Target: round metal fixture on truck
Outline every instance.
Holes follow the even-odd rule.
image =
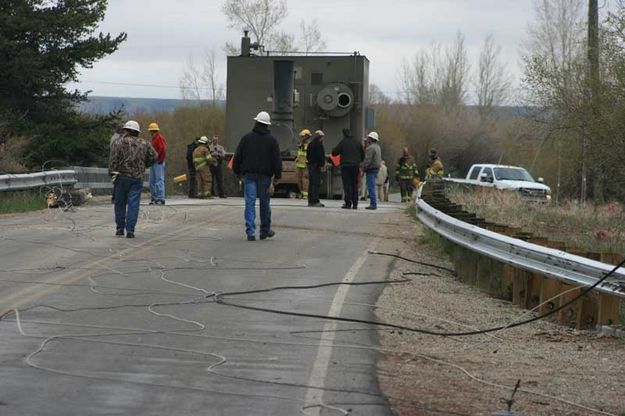
[[[351,109],[352,109],[354,100],[352,90],[347,85],[339,83],[335,83],[333,84],[329,84],[322,88],[317,94],[316,103],[320,110],[330,117],[342,117],[348,114]]]

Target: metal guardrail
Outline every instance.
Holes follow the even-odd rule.
[[[0,175],[0,192],[5,191],[33,189],[48,186],[72,186],[77,189],[89,189],[96,193],[103,190],[112,190],[112,184],[107,168],[85,167],[74,166],[70,168],[25,174],[8,174]],[[149,170],[146,170],[144,177],[144,187],[149,188]]]
[[[461,221],[443,213],[427,204],[419,195],[417,201],[417,216],[421,222],[445,238],[463,247],[499,261],[525,270],[554,278],[572,284],[583,286],[591,286],[612,270],[614,266],[572,254],[530,243],[490,231]],[[625,268],[621,267],[614,272],[612,276],[597,286],[596,290],[625,298]]]
[[[107,168],[87,167],[81,167],[75,166],[71,168],[75,171],[77,182],[74,188],[83,189],[90,189],[95,193],[99,193],[96,191],[107,190],[112,190],[113,186]],[[143,184],[144,188],[149,188],[149,169],[145,171]]]
[[[77,181],[74,170],[56,170],[52,171],[48,171],[26,174],[8,174],[0,175],[0,192],[4,191],[21,190],[36,188],[47,186],[65,186],[74,185]]]
[[[84,167],[74,166],[72,168],[78,181],[74,186],[79,189],[83,189],[87,188],[95,190],[112,189],[111,179],[106,168]]]

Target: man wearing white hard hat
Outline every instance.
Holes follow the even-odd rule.
[[[245,221],[245,230],[248,241],[256,241],[256,227],[255,223],[256,215],[255,208],[256,200],[258,196],[260,207],[260,239],[262,240],[273,237],[275,233],[271,228],[271,216],[269,188],[272,182],[272,177],[276,180],[281,179],[282,167],[279,145],[277,141],[271,134],[269,130],[271,123],[270,115],[264,111],[260,111],[254,119],[256,123],[251,132],[242,137],[238,145],[233,158],[232,168],[237,177],[242,178],[245,201],[244,217]]]
[[[364,209],[373,210],[377,209],[376,179],[382,162],[381,153],[381,149],[379,143],[379,136],[377,132],[370,132],[367,136],[367,147],[365,151],[365,156],[362,167],[366,177],[366,184],[370,199],[370,205]]]
[[[138,218],[141,194],[143,187],[143,178],[146,168],[151,166],[157,160],[157,155],[151,144],[139,137],[140,127],[136,121],[130,120],[123,125],[121,136],[111,143],[109,163],[109,171],[114,183],[114,204],[116,227],[116,236],[124,236],[124,230],[127,238],[135,238],[135,228]]]

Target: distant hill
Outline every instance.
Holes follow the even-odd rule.
[[[143,114],[151,114],[159,112],[163,112],[172,111],[179,107],[193,105],[194,102],[185,100],[177,99],[141,98],[117,97],[89,96],[88,100],[79,104],[78,107],[79,111],[91,114],[107,114],[116,110],[123,109],[128,115]],[[225,101],[221,101],[217,105],[225,107]]]
[[[145,114],[172,111],[179,107],[193,105],[198,102],[176,99],[140,98],[90,96],[88,100],[78,105],[79,111],[91,114],[106,114],[119,109],[123,109],[128,115]],[[506,119],[521,117],[527,114],[530,108],[521,106],[501,106],[496,108],[496,112],[499,118]],[[467,108],[469,112],[477,112],[477,107],[469,105]],[[225,107],[225,101],[219,101],[217,106]],[[398,106],[402,106],[405,104],[392,104]]]

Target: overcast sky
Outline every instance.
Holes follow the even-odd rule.
[[[393,95],[398,89],[398,70],[403,57],[410,58],[421,48],[426,48],[434,44],[447,45],[453,43],[458,31],[463,34],[471,63],[475,65],[483,40],[487,34],[492,33],[501,47],[501,58],[506,64],[516,85],[521,73],[519,54],[527,34],[527,26],[533,15],[534,0],[288,0],[288,16],[281,25],[281,30],[298,34],[301,20],[317,18],[330,51],[358,51],[370,59],[370,82],[377,84],[386,94]],[[117,52],[96,63],[92,69],[84,69],[78,89],[92,91],[90,95],[169,98],[180,98],[179,79],[189,56],[194,55],[197,61],[205,50],[215,48],[220,79],[225,84],[226,58],[222,48],[227,40],[239,45],[241,32],[227,27],[227,22],[221,11],[222,0],[109,0],[109,8],[100,30],[114,34],[124,31],[129,36]]]

